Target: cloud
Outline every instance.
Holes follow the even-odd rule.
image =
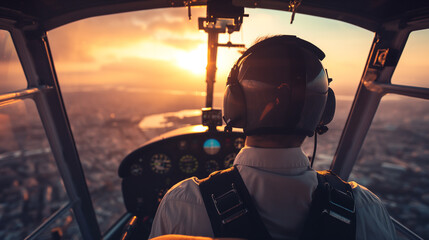
[[[101,66],[100,70],[94,71],[89,71],[59,72],[58,74],[60,83],[64,89],[68,86],[83,85],[119,85],[127,87],[133,87],[155,89],[169,89],[193,91],[205,91],[205,80],[204,76],[198,76],[180,68],[174,64],[168,61],[143,59],[137,58],[127,58],[119,61],[115,61]]]
[[[98,56],[94,56],[95,50],[102,47],[108,49],[128,47],[142,42],[153,41],[184,50],[190,50],[194,46],[205,42],[206,36],[198,32],[197,15],[203,15],[205,9],[201,8],[193,9],[194,16],[190,22],[187,17],[187,12],[185,8],[174,8],[170,9],[143,11],[111,15],[99,17],[91,18],[75,22],[49,32],[49,38],[55,61],[79,61],[88,62],[95,61]]]

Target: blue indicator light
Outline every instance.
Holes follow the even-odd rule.
[[[213,155],[219,152],[221,145],[218,140],[214,139],[209,139],[204,142],[203,147],[205,152],[210,155]]]

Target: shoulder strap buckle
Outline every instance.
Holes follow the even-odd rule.
[[[322,213],[326,213],[335,218],[347,224],[350,224],[355,213],[355,206],[353,194],[350,191],[344,192],[338,189],[334,188],[327,182],[323,185],[328,191],[328,204]]]
[[[234,220],[247,213],[249,211],[243,206],[243,202],[240,197],[235,187],[234,183],[231,184],[231,189],[225,193],[217,197],[213,194],[211,194],[211,197],[218,215],[222,216],[228,213],[232,212],[233,214],[228,217],[224,219],[222,219],[222,224],[226,224]],[[241,209],[239,208],[244,207]]]
[[[243,238],[251,240],[268,239],[272,239],[264,224],[242,179],[237,168],[233,167],[228,169],[221,171],[216,174],[212,174],[207,178],[200,181],[199,184],[200,191],[208,214],[215,238]]]

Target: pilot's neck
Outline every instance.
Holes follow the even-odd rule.
[[[307,136],[299,135],[255,135],[253,136],[248,136],[246,137],[245,146],[263,148],[292,148],[301,147],[302,144],[306,137]]]

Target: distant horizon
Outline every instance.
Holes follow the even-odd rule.
[[[112,90],[119,91],[135,92],[148,93],[159,93],[175,95],[186,95],[202,97],[206,97],[206,92],[204,91],[183,90],[171,89],[164,89],[145,87],[140,87],[128,86],[130,87],[119,85],[99,85],[90,84],[86,85],[69,85],[61,86],[62,93],[82,93],[96,91],[108,91]],[[336,100],[347,101],[351,101],[355,98],[355,93],[351,94],[335,94]],[[408,97],[399,95],[391,94],[387,94],[382,98],[388,100],[395,100],[414,99]],[[214,91],[214,98],[223,98],[224,92]]]

